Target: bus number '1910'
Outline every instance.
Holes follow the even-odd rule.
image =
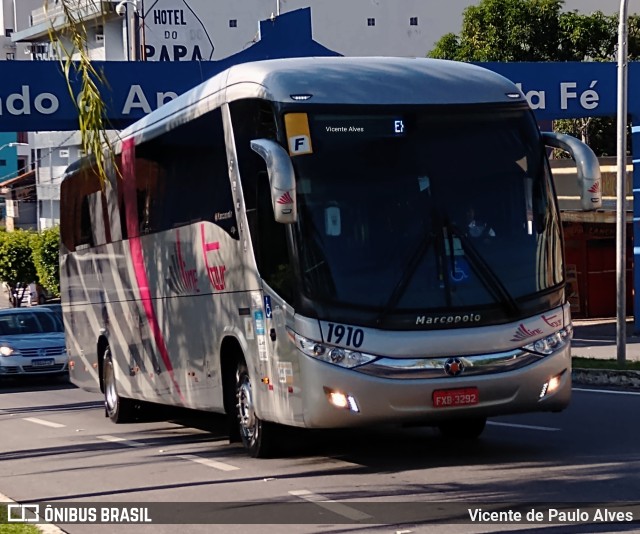
[[[341,344],[358,348],[362,345],[364,338],[364,334],[363,330],[358,328],[354,329],[353,327],[339,324],[328,323],[328,329],[327,342],[330,343]]]

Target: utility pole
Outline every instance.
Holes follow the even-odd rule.
[[[628,52],[628,0],[621,0],[619,17],[617,77],[617,182],[616,253],[616,276],[617,310],[616,336],[617,344],[617,362],[619,366],[624,366],[626,358],[626,160],[627,144],[626,140],[627,120],[627,95],[628,77],[627,72],[628,64],[627,60]]]

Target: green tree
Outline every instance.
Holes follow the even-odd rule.
[[[19,306],[24,298],[29,284],[37,280],[36,270],[32,256],[31,242],[33,231],[18,230],[13,232],[0,232],[0,279],[8,285],[12,296],[15,292],[16,297],[13,301],[14,306]],[[21,288],[16,291],[19,283]]]
[[[462,29],[459,36],[447,35],[437,42],[434,49],[428,56],[446,59],[453,59],[461,61],[543,61],[551,59],[558,45],[560,11],[563,4],[563,0],[483,0],[477,5],[466,8],[463,13]],[[453,52],[454,56],[444,55]]]
[[[600,11],[589,14],[562,11],[564,0],[483,0],[477,5],[464,9],[462,29],[459,35],[446,33],[435,45],[428,57],[474,62],[507,61],[615,61],[618,25],[618,14],[606,15]],[[615,121],[610,118],[586,118],[555,121],[554,129],[577,136],[587,142],[598,155],[610,155],[615,153]],[[629,58],[640,57],[640,16],[634,15],[629,18]]]
[[[428,55],[435,58],[482,62],[493,61],[614,61],[617,41],[618,14],[606,15],[600,11],[590,14],[562,11],[564,0],[483,0],[477,5],[464,9],[462,28],[459,35],[449,33],[443,36]],[[629,19],[629,54],[632,59],[640,53],[640,22],[637,15]]]
[[[60,292],[59,258],[60,236],[59,227],[56,226],[45,230],[39,233],[33,233],[31,236],[32,257],[36,271],[38,280],[42,286],[55,296],[59,296]]]

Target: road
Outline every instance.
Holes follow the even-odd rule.
[[[297,519],[294,511],[265,510],[264,522],[317,523],[274,526],[273,532],[453,532],[538,531],[531,525],[448,525],[430,526],[411,524],[375,527],[366,524],[378,513],[395,518],[406,503],[456,503],[464,513],[471,503],[571,503],[638,501],[640,490],[640,426],[636,424],[640,406],[640,393],[575,389],[571,407],[561,414],[535,414],[492,419],[481,439],[474,442],[453,442],[442,439],[434,429],[387,427],[367,430],[292,434],[288,457],[260,460],[248,458],[239,445],[228,443],[224,434],[214,429],[225,427],[220,417],[180,412],[165,413],[172,421],[150,420],[127,425],[115,425],[105,418],[101,397],[61,383],[37,382],[4,384],[0,397],[0,492],[19,502],[73,501],[79,503],[184,503],[188,502],[235,503],[226,519],[236,532],[265,532],[264,525],[245,524],[262,519],[249,505],[284,502],[306,503],[304,520]],[[62,525],[64,531],[75,534],[117,533],[228,532],[229,524],[180,527],[175,525]],[[596,527],[549,527],[560,532],[615,532],[631,529],[631,525],[623,523]],[[395,510],[383,507],[398,502]],[[285,515],[277,519],[272,516],[278,511]],[[640,521],[640,510],[633,519]]]

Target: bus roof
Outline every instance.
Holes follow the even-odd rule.
[[[235,65],[190,90],[141,119],[122,132],[121,138],[135,137],[137,142],[150,139],[218,107],[223,103],[245,98],[262,98],[278,102],[295,102],[294,96],[309,96],[306,102],[310,104],[355,104],[376,105],[393,104],[428,105],[524,102],[524,96],[513,82],[487,69],[466,63],[422,58],[363,57],[306,57],[268,60]]]

